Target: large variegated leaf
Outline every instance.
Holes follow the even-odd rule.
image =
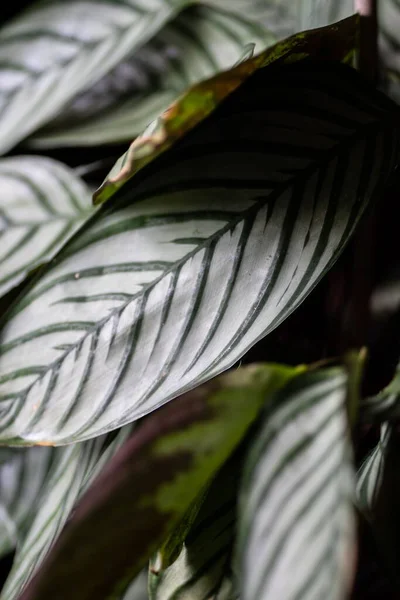
[[[1,408],[0,439],[22,443],[64,443],[92,437],[137,419],[184,391],[230,367],[258,340],[280,324],[303,301],[342,250],[369,199],[382,187],[392,167],[397,147],[397,130],[392,119],[392,107],[397,107],[370,87],[347,67],[308,61],[259,71],[199,127],[122,188],[118,197],[95,215],[90,226],[74,238],[14,309],[1,334],[0,381]]]
[[[101,186],[94,195],[94,203],[103,203],[139,171],[167,150],[210,115],[230,94],[239,89],[250,76],[272,64],[277,66],[310,58],[348,63],[352,61],[357,44],[358,18],[353,16],[333,26],[321,28],[294,35],[268,48],[256,56],[248,55],[232,68],[222,72],[193,86],[173,103],[134,140],[126,153],[118,160]]]
[[[38,500],[41,494],[43,485],[46,481],[55,451],[54,449],[34,447],[21,449],[0,449],[0,557],[16,547],[20,543],[31,523],[38,507]]]
[[[95,111],[97,105],[104,111],[104,84],[101,80],[90,92],[75,100],[70,110],[63,111],[60,119],[35,135],[29,142],[29,146],[39,148],[43,147],[88,145],[129,141],[135,137],[188,87],[199,81],[233,65],[239,58],[246,44],[253,43],[257,53],[274,41],[273,35],[256,21],[222,12],[209,7],[196,6],[185,11],[163,29],[128,61],[117,67],[122,72],[115,84],[123,77],[122,86],[131,78],[137,87],[129,91],[129,97],[120,91],[117,97],[106,112]]]
[[[78,499],[127,438],[131,431],[131,427],[126,427],[121,430],[115,438],[103,437],[81,444],[77,444],[64,448],[52,449],[52,469],[48,474],[46,481],[34,507],[35,511],[29,528],[19,544],[12,569],[0,596],[1,600],[13,600],[18,597],[22,589],[32,575],[40,565],[63,528],[73,509]],[[22,451],[30,452],[49,449],[33,448]],[[34,477],[35,473],[31,471],[30,478]]]
[[[0,29],[0,152],[4,152],[42,125],[55,117],[63,106],[80,92],[88,88],[110,71],[113,67],[150,39],[176,12],[186,4],[186,0],[127,0],[123,2],[116,0],[71,0],[67,3],[59,1],[46,0],[37,2],[14,20]]]
[[[239,519],[238,564],[242,600],[278,599],[283,600],[321,598],[337,600],[346,598],[353,574],[355,554],[355,521],[353,513],[353,471],[348,433],[347,411],[345,406],[346,378],[339,368],[311,373],[298,377],[281,391],[266,411],[261,429],[250,452],[245,470],[238,511]]]
[[[0,159],[0,183],[1,195],[0,210],[0,296],[22,281],[29,271],[51,259],[67,240],[82,224],[93,211],[90,200],[91,193],[83,181],[74,174],[73,170],[54,160],[42,157],[24,156]]]
[[[238,482],[240,471],[240,465],[237,461],[232,459],[218,475],[207,492],[206,497],[193,523],[184,539],[177,557],[171,564],[164,566],[162,554],[157,553],[150,563],[149,576],[149,591],[151,600],[201,600],[205,598],[214,598],[225,576],[230,573],[231,553],[235,529]]]
[[[37,574],[25,588],[20,600],[46,600],[57,597],[57,600],[82,600],[90,598],[110,598],[122,593],[134,576],[144,567],[148,559],[169,535],[196,498],[231,454],[259,413],[266,399],[299,373],[298,369],[274,365],[258,365],[234,371],[190,392],[147,417],[123,447],[100,474],[79,503],[70,521]],[[100,570],[99,565],[108,565]]]

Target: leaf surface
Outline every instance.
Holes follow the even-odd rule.
[[[102,203],[115,193],[125,182],[141,169],[169,148],[212,113],[230,94],[239,88],[253,74],[271,64],[285,64],[309,57],[347,62],[353,56],[357,43],[358,17],[351,17],[335,25],[297,34],[277,43],[256,56],[249,58],[232,68],[194,86],[166,110],[159,118],[149,125],[142,135],[135,139],[126,153],[119,159],[102,185],[94,195],[94,203]]]
[[[38,506],[38,500],[42,491],[42,487],[46,481],[52,461],[55,450],[51,448],[43,448],[36,447],[20,449],[0,449],[0,556],[4,555],[15,548],[22,540],[33,519]]]
[[[222,12],[206,6],[195,6],[183,12],[167,25],[129,60],[118,66],[114,75],[116,91],[110,99],[107,111],[105,109],[104,88],[107,82],[101,81],[89,92],[76,99],[69,110],[63,111],[60,118],[29,140],[28,147],[43,148],[62,146],[81,146],[129,141],[138,135],[188,87],[236,63],[247,43],[254,43],[257,52],[272,44],[275,37],[256,21]],[[130,78],[132,87],[128,94],[118,88],[129,84]],[[96,105],[102,110],[95,110]]]
[[[305,298],[336,259],[352,233],[369,199],[381,189],[392,169],[397,152],[398,132],[392,121],[393,103],[371,88],[349,67],[307,61],[259,71],[204,123],[122,188],[119,197],[103,206],[86,227],[69,242],[23,298],[15,304],[1,333],[0,366],[0,440],[16,443],[66,443],[90,438],[138,419],[179,394],[207,380],[233,365],[255,342],[278,326]]]
[[[37,2],[12,21],[0,28],[0,128],[1,134],[0,153],[4,153],[38,128],[55,117],[63,106],[83,90],[89,88],[120,62],[148,40],[179,10],[186,4],[185,0],[85,0],[69,0],[67,8],[65,2],[45,0]]]
[[[75,175],[74,171],[63,164],[49,158],[29,156],[19,156],[0,160],[0,185],[2,192],[2,199],[0,209],[0,295],[4,294],[21,282],[29,272],[51,259],[63,245],[93,212],[90,201],[91,192],[82,180]]]
[[[59,600],[75,599],[105,598],[122,593],[129,582],[145,565],[147,560],[180,520],[199,493],[225,462],[251,425],[267,398],[299,373],[298,369],[273,365],[256,365],[229,373],[190,392],[147,417],[90,487],[77,507],[72,518],[39,571],[22,593],[21,600],[37,600],[55,597]],[[107,564],[107,569],[99,569],[99,564]]]
[[[303,598],[325,598],[330,600],[347,598],[353,576],[355,557],[355,521],[353,511],[354,482],[351,450],[348,437],[348,425],[346,405],[346,377],[340,368],[303,374],[287,385],[267,407],[260,430],[251,448],[245,467],[238,512],[239,517],[238,564],[242,600],[273,598],[284,600]]]
[[[13,600],[19,597],[20,592],[38,568],[44,559],[70,517],[78,499],[113,455],[125,441],[131,432],[131,427],[129,426],[120,430],[117,435],[112,437],[104,436],[83,443],[55,449],[43,448],[31,448],[23,451],[33,452],[52,451],[52,460],[51,469],[48,473],[41,492],[38,496],[35,508],[35,513],[30,521],[30,526],[20,540],[16,553],[13,566],[0,596],[0,600]]]

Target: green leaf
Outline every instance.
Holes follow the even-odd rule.
[[[0,440],[15,443],[66,443],[90,438],[138,419],[178,395],[232,366],[256,342],[276,327],[299,306],[336,259],[352,233],[369,199],[380,191],[392,169],[398,141],[392,110],[398,108],[346,66],[307,61],[259,71],[196,130],[125,185],[117,197],[102,207],[80,233],[73,238],[10,313],[1,333],[0,366]]]
[[[82,224],[93,211],[90,200],[91,192],[81,179],[76,176],[72,169],[52,159],[32,156],[19,156],[0,160],[0,185],[2,192],[0,211],[0,296],[20,283],[30,271],[50,260],[63,245]]]
[[[52,449],[52,460],[51,469],[44,484],[42,492],[36,501],[35,514],[25,535],[20,541],[14,561],[13,567],[0,596],[0,600],[13,600],[18,597],[23,587],[44,559],[52,545],[57,538],[71,514],[78,499],[110,459],[127,439],[132,430],[130,426],[120,430],[116,436],[103,436],[91,441],[62,448]],[[32,448],[27,452],[39,451],[44,449]]]
[[[0,152],[4,153],[28,135],[56,116],[62,107],[83,90],[89,88],[125,58],[151,38],[165,23],[187,4],[186,0],[94,0],[90,1],[70,0],[67,5],[62,1],[43,0],[36,3],[11,22],[0,28],[0,50],[1,54],[0,73],[1,88],[0,101],[0,123],[1,131]]]
[[[118,597],[131,580],[145,565],[147,560],[177,524],[199,493],[228,458],[258,414],[267,397],[287,383],[300,370],[274,365],[260,365],[234,371],[190,392],[147,417],[131,438],[110,462],[91,486],[76,508],[72,518],[39,571],[22,593],[21,600],[38,600],[58,597],[57,600]],[[99,569],[99,565],[107,565],[107,569]]]
[[[149,577],[150,600],[183,600],[189,598],[193,600],[201,600],[214,597],[226,573],[230,571],[230,561],[234,535],[238,481],[241,470],[235,455],[216,477],[206,494],[206,498],[181,544],[176,558],[171,565],[163,565],[163,556],[158,552],[150,562]]]
[[[163,29],[128,61],[118,67],[121,72],[124,68],[124,82],[129,76],[137,80],[137,89],[133,89],[129,95],[120,93],[120,97],[104,112],[104,93],[101,81],[86,96],[76,99],[70,110],[63,111],[55,123],[40,131],[28,141],[29,147],[42,148],[61,146],[81,146],[128,141],[135,137],[188,87],[222,70],[232,66],[238,59],[247,43],[253,42],[259,52],[274,41],[273,36],[256,21],[218,11],[210,7],[195,6],[185,11]],[[96,102],[101,105],[102,111],[92,111]],[[101,97],[102,105],[97,100],[97,96]]]
[[[128,150],[116,163],[103,184],[94,195],[94,203],[102,203],[111,196],[129,179],[158,156],[163,153],[212,113],[230,94],[239,89],[249,77],[261,69],[265,69],[268,65],[289,64],[308,57],[319,58],[329,61],[333,60],[346,62],[350,60],[355,52],[358,23],[358,17],[352,17],[330,27],[300,33],[276,44],[258,55],[238,64],[234,67],[194,86],[185,94],[170,106],[159,118],[149,125],[142,135],[135,139]]]
[[[42,491],[42,487],[46,481],[55,451],[54,449],[33,447],[21,449],[0,449],[0,557],[14,549],[21,541],[30,525],[38,507],[38,500]]]
[[[353,511],[353,473],[346,405],[346,378],[341,368],[306,373],[291,382],[280,392],[266,410],[261,428],[250,451],[245,469],[238,511],[239,518],[238,565],[242,599],[279,598],[283,600],[302,598],[316,598],[339,599],[346,598],[353,574],[355,554],[355,521]]]

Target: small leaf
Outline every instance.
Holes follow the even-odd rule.
[[[390,425],[386,423],[381,426],[380,441],[365,460],[362,465],[357,474],[357,482],[356,489],[357,505],[367,518],[371,519],[378,495],[381,488],[386,450],[392,431]]]
[[[361,407],[361,415],[364,421],[369,423],[374,422],[382,423],[389,421],[397,420],[400,415],[400,364],[399,362],[394,377],[390,384],[375,396],[363,400]]]
[[[57,600],[81,600],[89,598],[105,598],[122,593],[129,582],[144,566],[147,560],[178,523],[198,494],[230,455],[256,417],[266,398],[298,373],[297,369],[276,366],[260,365],[234,371],[190,392],[147,417],[131,438],[102,472],[79,503],[70,522],[58,540],[38,573],[27,586],[21,596],[21,600],[42,600],[57,597]],[[100,565],[108,564],[106,569],[98,569]]]
[[[137,82],[137,89],[120,95],[107,111],[94,111],[92,106],[95,101],[84,96],[75,100],[77,116],[65,109],[55,123],[39,131],[26,144],[34,148],[46,148],[60,146],[81,146],[129,141],[141,133],[145,127],[172,103],[185,89],[201,80],[233,65],[243,51],[244,46],[251,42],[260,50],[273,43],[274,37],[256,21],[225,13],[206,6],[194,6],[184,12],[166,26],[128,61],[118,67],[120,71],[124,70],[124,83],[129,75]],[[104,105],[104,92],[100,80],[97,93]],[[96,86],[90,92],[91,96],[96,94]],[[251,57],[247,49],[245,58]],[[86,116],[86,120],[81,117],[82,111]]]
[[[266,409],[262,426],[251,448],[245,469],[238,513],[239,517],[238,564],[242,600],[311,598],[346,599],[354,572],[355,552],[355,521],[353,511],[353,473],[346,405],[346,377],[340,368],[302,374],[286,386]]]
[[[63,448],[51,449],[52,457],[51,470],[48,474],[41,493],[35,504],[35,513],[32,517],[29,528],[19,544],[11,571],[0,596],[0,600],[13,600],[18,597],[22,589],[48,553],[50,548],[60,533],[71,514],[78,498],[88,486],[93,479],[127,438],[131,431],[131,427],[125,427],[115,436],[104,436],[82,444],[77,444]],[[33,448],[26,450],[19,450],[30,452],[49,452],[49,449]],[[31,472],[31,477],[35,474]]]
[[[206,598],[213,598],[226,574],[230,572],[230,563],[236,517],[236,505],[240,467],[235,454],[217,475],[206,494],[206,498],[179,549],[178,555],[172,565],[163,566],[158,552],[150,562],[149,577],[150,600],[202,600]]]
[[[0,152],[4,153],[38,128],[56,116],[61,108],[80,92],[88,88],[110,71],[113,67],[152,37],[176,12],[187,4],[186,0],[128,0],[121,2],[113,0],[69,0],[67,10],[64,2],[37,1],[19,16],[0,29],[0,50],[1,54],[0,79],[2,86],[0,96],[0,125],[1,131]]]
[[[111,196],[128,180],[141,169],[170,147],[213,112],[219,104],[237,89],[254,73],[274,63],[286,64],[310,56],[317,58],[346,61],[355,49],[358,18],[352,17],[332,26],[298,34],[276,44],[258,55],[238,64],[233,68],[217,75],[192,87],[189,91],[173,104],[132,143],[129,149],[114,166],[106,180],[93,196],[95,204],[104,202]]]
[[[10,312],[1,332],[0,367],[0,440],[10,443],[66,443],[87,439],[134,421],[187,390],[229,368],[262,337],[272,331],[299,306],[339,256],[370,199],[381,192],[397,158],[399,130],[394,119],[398,107],[363,80],[355,71],[343,65],[307,60],[288,65],[261,69],[199,126],[122,188],[59,253]]]
[[[38,508],[38,500],[41,494],[43,486],[47,479],[55,451],[55,449],[34,447],[35,448],[13,449],[0,448],[0,557],[19,545],[31,523]]]
[[[400,526],[398,511],[400,496],[400,441],[398,428],[388,424],[382,427],[381,442],[376,450],[370,457],[363,469],[358,486],[358,498],[362,509],[366,510],[366,515],[371,525],[380,555],[384,560],[387,569],[396,588],[400,585],[399,568],[398,541]]]
[[[0,237],[1,241],[0,260],[0,296],[21,282],[29,272],[51,259],[62,246],[93,212],[90,201],[90,190],[74,173],[72,169],[52,159],[32,156],[19,156],[0,160],[0,185],[2,192],[0,211]]]

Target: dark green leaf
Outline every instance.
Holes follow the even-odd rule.
[[[21,600],[36,600],[54,598],[58,600],[104,598],[121,593],[183,516],[198,494],[230,455],[245,433],[268,397],[298,373],[297,369],[276,366],[260,365],[234,371],[192,391],[150,415],[135,431],[132,437],[101,473],[78,505],[71,520],[38,573],[27,586],[21,596]],[[99,569],[99,565],[106,565],[107,569]]]

